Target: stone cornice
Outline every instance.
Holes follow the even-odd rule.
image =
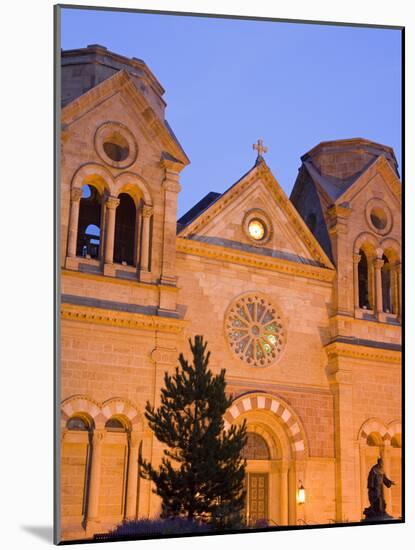
[[[335,276],[335,270],[290,261],[237,250],[233,250],[219,245],[214,245],[180,237],[176,237],[176,246],[177,252],[187,254],[217,259],[219,261],[224,261],[273,271],[291,275],[320,280],[326,282],[331,282]]]
[[[334,342],[330,343],[324,347],[329,359],[337,357],[343,357],[357,359],[361,359],[380,362],[389,363],[400,365],[401,363],[401,352],[393,350],[376,348],[363,345],[358,345],[350,343],[340,342]]]
[[[367,327],[371,326],[375,323],[383,330],[387,329],[395,334],[401,334],[401,324],[389,324],[379,323],[378,319],[374,318],[367,319],[355,317],[352,313],[351,315],[340,313],[336,313],[329,317],[329,323],[334,327],[340,326],[338,325],[343,322],[353,326],[356,325],[360,327],[359,330],[366,325]]]
[[[61,319],[73,321],[107,325],[130,329],[155,331],[178,334],[182,332],[185,325],[186,321],[167,317],[109,310],[102,308],[75,305],[64,303],[61,306]]]
[[[170,285],[164,285],[157,283],[144,283],[139,281],[127,279],[116,277],[104,276],[104,274],[89,273],[85,272],[61,268],[61,272],[62,276],[70,276],[83,278],[101,282],[106,284],[110,283],[129,286],[133,285],[134,286],[145,289],[150,289],[154,291],[157,291],[161,289],[164,291],[178,292],[178,288]]]

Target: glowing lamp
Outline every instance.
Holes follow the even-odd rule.
[[[300,484],[298,488],[297,496],[297,500],[298,504],[304,504],[305,502],[305,489],[300,479]]]

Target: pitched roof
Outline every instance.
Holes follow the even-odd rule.
[[[197,203],[184,214],[177,222],[180,229],[184,228],[187,225],[203,212],[209,206],[221,196],[221,193],[213,192],[209,192]]]
[[[194,215],[189,214],[186,225],[179,225],[178,232],[180,237],[195,239],[202,228],[208,224],[229,204],[238,198],[256,178],[262,180],[267,188],[271,193],[276,203],[290,222],[292,229],[298,236],[303,245],[309,252],[314,260],[323,266],[333,270],[333,265],[328,257],[278,183],[262,157],[258,162],[222,194],[210,195],[212,200],[208,200],[209,194],[201,200],[207,200],[203,208],[195,208]]]
[[[143,94],[139,90],[133,78],[127,71],[123,69],[115,73],[78,97],[63,107],[61,111],[61,121],[63,126],[70,124],[89,110],[106,99],[112,96],[115,92],[120,92],[129,93],[133,100],[131,103],[132,106],[138,107],[137,111],[156,132],[161,141],[163,146],[170,155],[184,165],[190,164],[190,161],[166,120],[157,116]]]
[[[398,164],[392,148],[363,138],[345,139],[321,142],[301,157],[303,167],[316,185],[329,201],[336,202],[382,157],[398,179],[399,177]],[[296,196],[304,183],[304,179],[298,177],[291,194],[291,200],[295,201]]]

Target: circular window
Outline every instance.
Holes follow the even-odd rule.
[[[129,152],[129,147],[128,143],[125,138],[118,133],[114,133],[114,134],[108,137],[103,143],[103,148],[107,156],[112,160],[118,162],[123,161],[128,158]]]
[[[385,228],[387,224],[387,218],[386,214],[382,209],[378,207],[375,207],[371,210],[370,217],[372,223],[376,228],[381,230]]]
[[[387,234],[391,230],[393,222],[392,215],[390,210],[386,203],[382,200],[377,198],[373,198],[367,203],[366,208],[366,219],[369,226],[372,230],[379,234],[383,235]]]
[[[124,125],[114,122],[106,122],[97,129],[95,136],[95,147],[98,154],[105,163],[116,168],[125,168],[129,166],[136,160],[138,151],[137,144],[133,135]]]
[[[243,219],[242,227],[245,234],[254,245],[261,246],[270,240],[272,229],[271,221],[264,211],[257,209],[253,209],[246,213]]]
[[[248,229],[250,236],[254,239],[258,241],[263,239],[265,235],[266,230],[264,225],[261,221],[257,219],[254,219],[249,222]]]
[[[282,352],[285,342],[285,336],[281,318],[275,306],[267,298],[257,294],[249,294],[240,297],[228,308],[225,319],[225,327],[227,340],[232,350],[239,359],[251,366],[256,367],[268,366],[276,361]]]

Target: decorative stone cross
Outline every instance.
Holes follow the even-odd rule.
[[[262,153],[266,153],[268,150],[268,148],[263,145],[263,140],[258,138],[257,143],[253,144],[253,149],[258,151],[258,157],[262,157]]]

